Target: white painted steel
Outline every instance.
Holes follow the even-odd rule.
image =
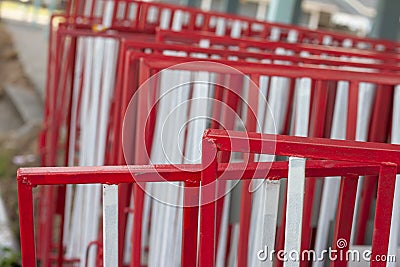
[[[228,260],[228,266],[238,266],[237,261],[237,254],[239,234],[239,224],[236,224],[232,225],[232,230],[231,234],[232,238],[231,244],[229,257]]]
[[[269,95],[268,102],[268,107],[259,106],[258,114],[261,115],[258,119],[263,122],[263,133],[277,133],[283,128],[285,113],[285,108],[288,103],[287,97],[289,92],[288,83],[287,79],[276,77],[265,77],[262,81],[260,78],[260,91],[265,95],[260,97],[259,100],[264,101],[260,98],[264,97],[268,91]],[[264,221],[263,214],[269,212],[263,204],[267,187],[266,182],[253,180],[249,189],[244,188],[241,190],[251,190],[253,192],[253,200],[249,238],[249,249],[248,262],[249,266],[258,266],[260,263],[256,256],[258,251],[264,247],[263,241],[264,239],[265,229],[263,229]],[[262,154],[264,155],[259,155],[258,161],[274,161],[274,156]],[[267,79],[271,79],[270,88],[267,88]],[[284,53],[284,51],[278,51],[278,53]]]
[[[73,83],[74,87],[71,114],[69,157],[68,162],[69,166],[74,166],[75,149],[78,137],[80,147],[79,162],[80,166],[104,165],[105,148],[110,104],[114,82],[117,51],[117,43],[114,39],[85,37],[77,40],[77,57]],[[101,208],[101,185],[78,185],[67,187],[66,195],[65,226],[64,224],[65,233],[63,242],[66,246],[66,258],[80,258],[80,267],[85,265],[87,246],[92,241],[97,240],[99,229],[99,223]],[[104,6],[103,23],[101,27],[106,28],[110,26],[114,3],[108,2]],[[88,266],[95,266],[96,256],[96,250],[94,246],[89,250],[88,261]],[[103,11],[101,5],[96,5],[94,11],[98,14]],[[82,73],[83,83],[81,100],[79,94]],[[80,136],[75,135],[78,124],[77,118],[79,118]],[[87,13],[91,7],[91,2],[87,1],[85,7]],[[78,108],[80,102],[80,113]]]
[[[260,212],[262,215],[262,240],[260,250],[263,249],[268,255],[268,252],[274,249],[275,244],[276,230],[279,201],[280,181],[274,181],[266,180],[265,183],[262,202],[264,207]],[[264,266],[273,267],[273,259],[269,258],[267,254],[267,258],[264,262],[257,258],[255,254],[253,257],[258,259],[260,263],[256,266]]]
[[[103,259],[103,263],[105,267],[111,267],[118,266],[118,185],[103,185],[103,244],[104,250]]]
[[[285,243],[284,250],[288,256],[288,261],[283,262],[285,267],[299,266],[300,261],[290,256],[294,252],[300,253],[301,249],[301,236],[303,212],[305,177],[305,159],[301,158],[290,157],[289,160],[288,179],[287,196],[286,216],[285,239]]]

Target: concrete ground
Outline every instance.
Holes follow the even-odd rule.
[[[3,19],[7,30],[11,35],[20,60],[23,65],[25,72],[33,84],[35,89],[36,89],[42,100],[44,100],[45,93],[46,69],[47,65],[48,33],[47,34],[48,27],[41,25],[37,25],[27,22],[16,21],[9,19]]]

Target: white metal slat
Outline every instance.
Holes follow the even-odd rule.
[[[94,38],[93,54],[92,58],[93,62],[91,80],[92,78],[92,87],[90,91],[90,106],[88,110],[88,120],[84,122],[86,123],[88,132],[87,139],[82,145],[86,147],[88,152],[86,155],[86,166],[92,166],[97,165],[96,158],[98,153],[99,135],[98,129],[99,127],[99,120],[103,119],[99,117],[101,89],[102,67],[104,63],[104,42],[103,38]],[[84,230],[82,240],[83,244],[83,248],[81,252],[80,262],[82,267],[86,265],[86,257],[88,257],[88,266],[95,266],[96,256],[96,250],[92,249],[89,250],[88,255],[85,247],[92,241],[97,239],[99,226],[99,218],[101,206],[100,200],[101,198],[101,185],[83,185],[86,192],[84,198],[83,206],[84,208],[84,219],[83,217]]]
[[[83,47],[83,51],[85,51],[85,60],[83,85],[83,89],[81,105],[81,110],[80,123],[81,127],[80,144],[85,143],[87,139],[87,129],[85,121],[87,120],[91,83],[92,63],[92,59],[93,49],[89,49],[93,46],[93,38],[89,37],[87,38],[82,38]],[[69,243],[67,247],[66,255],[70,257],[79,258],[82,245],[82,239],[83,237],[81,227],[84,227],[81,223],[84,210],[81,204],[83,200],[84,190],[82,186],[77,185],[75,188],[76,192],[74,196],[74,202],[72,214],[71,234]],[[81,146],[80,152],[79,165],[84,166],[87,152],[86,146]]]
[[[287,187],[286,223],[285,234],[285,242],[284,249],[289,260],[284,263],[284,266],[299,266],[299,261],[290,257],[293,252],[301,252],[301,246],[302,226],[303,218],[304,190],[305,182],[305,159],[300,158],[290,157],[289,160],[289,169]],[[307,78],[301,78],[296,81],[295,106],[295,135],[305,137],[308,135],[311,92],[311,79]]]
[[[178,251],[173,247],[177,245],[175,241],[171,246],[171,242],[174,238],[174,233],[178,233],[179,229],[176,229],[177,225],[173,223],[178,215],[178,210],[174,207],[162,204],[157,201],[151,201],[148,197],[146,203],[151,202],[153,203],[152,215],[152,224],[150,227],[149,266],[155,266],[161,264],[172,263],[176,257],[168,257],[170,251]],[[174,147],[170,147],[168,146],[179,144],[177,139],[175,143],[173,140],[180,137],[170,132],[175,130],[180,127],[172,127],[169,125],[165,126],[170,129],[166,130],[169,137],[167,142],[165,151],[152,152],[152,157],[157,156],[166,151],[172,151],[172,159],[165,158],[163,159],[159,158],[159,163],[178,163],[175,158],[177,153],[174,153]],[[168,184],[164,185],[158,184],[153,184],[152,187],[156,195],[161,190],[159,195],[167,193],[167,203],[178,203],[180,196],[176,192],[176,184]],[[161,98],[160,103],[166,103],[170,102],[171,107],[175,107],[188,98],[188,90],[183,90],[176,90],[172,91],[166,99]],[[181,10],[177,10],[172,19],[172,25],[171,29],[174,31],[180,31],[182,26],[184,15]],[[164,83],[160,83],[168,90],[172,88],[175,84],[169,80]],[[155,132],[161,134],[160,129],[159,123],[164,123],[166,118],[162,119],[158,118]],[[162,19],[163,23],[168,24],[168,15],[161,14],[166,17]],[[162,236],[158,243],[155,240],[155,236]],[[164,114],[170,107],[164,107],[165,110],[158,113]],[[173,103],[176,99],[175,95],[181,98],[177,103]],[[156,147],[159,151],[159,146],[153,143],[153,148]],[[161,243],[161,247],[156,248],[159,242]],[[150,209],[150,205],[146,205],[146,209]],[[153,140],[157,143],[158,138]],[[166,191],[161,189],[162,186]],[[163,27],[167,27],[167,25],[163,25]],[[179,113],[182,115],[187,113]],[[177,120],[172,123],[175,124]]]
[[[171,90],[178,82],[179,77],[175,71],[164,71],[161,73],[160,90],[160,99],[159,108],[155,130],[155,136],[152,147],[151,158],[152,163],[175,163],[170,155],[166,155],[166,153],[171,153],[174,136],[172,135],[171,128],[177,128],[164,123],[167,121],[171,108],[177,106],[177,94],[176,90]],[[153,207],[151,216],[152,220],[150,227],[149,262],[149,266],[158,266],[161,260],[162,248],[162,242],[164,218],[167,207],[158,201],[153,200],[152,203]],[[164,194],[167,192],[167,187],[162,184],[158,183],[153,185],[154,195],[157,199],[162,199]],[[169,141],[164,143],[164,139]]]
[[[278,212],[279,199],[280,183],[279,181],[274,181],[266,180],[265,183],[263,195],[263,208],[260,212],[263,218],[262,231],[262,240],[260,249],[264,251],[267,255],[266,261],[262,261],[257,257],[258,262],[260,263],[256,266],[266,266],[273,267],[273,259],[269,258],[268,252],[274,249],[276,233],[277,218]],[[253,255],[254,259],[257,256]],[[258,257],[259,252],[258,250],[257,255]]]
[[[182,163],[183,159],[183,155],[179,148],[184,146],[184,136],[179,134],[187,119],[187,102],[189,99],[189,89],[187,85],[182,87],[182,85],[188,83],[190,76],[187,72],[180,71],[178,79],[178,87],[175,89],[177,97],[177,104],[170,107],[171,109],[171,115],[168,120],[163,123],[171,128],[170,129],[172,138],[165,141],[171,143],[171,147],[170,151],[172,152],[170,162],[175,163]],[[166,204],[164,227],[164,238],[162,239],[163,245],[161,259],[165,258],[171,266],[174,264],[174,260],[179,257],[171,252],[174,251],[179,252],[181,250],[176,248],[179,242],[177,242],[176,237],[181,235],[181,229],[178,229],[179,223],[176,223],[182,219],[178,218],[180,209]],[[168,203],[178,204],[182,198],[182,190],[178,189],[179,183],[174,183],[167,186]]]
[[[155,251],[154,253],[161,253],[160,262],[166,263],[168,261],[173,262],[179,256],[169,257],[171,251],[175,251],[175,253],[180,253],[178,247],[177,242],[173,242],[180,230],[177,228],[179,224],[179,213],[176,208],[165,205],[158,207],[159,203],[153,202],[154,207],[152,214],[152,219],[154,215],[162,224],[156,222],[152,225],[150,245],[150,249],[149,253],[156,249],[157,243],[155,243],[153,237],[161,234],[161,247],[159,252]],[[169,153],[169,157],[168,162],[178,163],[182,163],[182,157],[178,148],[183,146],[183,139],[179,137],[179,130],[185,122],[187,112],[178,111],[178,117],[170,118],[168,123],[168,117],[162,116],[158,120],[156,127],[156,133],[160,133],[161,128],[164,122],[166,127],[163,129],[168,137],[163,139],[167,142],[162,142],[165,146],[165,151]],[[179,88],[173,91],[168,96],[162,97],[160,104],[160,113],[166,113],[171,109],[180,105],[185,108],[184,102],[188,100],[189,94],[188,88]],[[175,82],[171,80],[172,73],[165,78],[170,81],[165,83],[161,82],[166,89],[173,88],[179,84],[183,84],[188,82],[188,73],[183,72],[179,73],[174,73],[176,76]],[[167,203],[176,203],[180,202],[181,194],[176,191],[176,184],[169,185],[159,192],[162,194],[167,193]],[[150,264],[159,264],[152,261],[153,256],[149,254]],[[166,162],[167,158],[159,158],[162,162]],[[164,102],[163,112],[161,110],[161,102]],[[156,158],[158,153],[154,151],[152,153]],[[157,137],[153,140],[157,143]],[[154,143],[152,147],[158,147]],[[153,186],[161,187],[161,185],[155,185]],[[164,199],[161,195],[157,195]]]
[[[118,185],[103,185],[103,244],[104,250],[103,259],[103,263],[105,267],[111,267],[118,266]]]
[[[286,217],[285,240],[285,244],[284,249],[288,260],[284,262],[284,267],[299,266],[300,261],[295,258],[301,250],[301,241],[302,219],[303,211],[304,193],[305,171],[305,159],[301,158],[290,157],[289,160],[288,179],[287,200]]]
[[[278,77],[271,77],[271,84],[270,88],[266,88],[267,82],[265,85],[265,92],[269,91],[269,100],[267,109],[264,113],[263,117],[257,119],[263,122],[263,133],[276,133],[283,127],[285,110],[284,106],[287,105],[288,88],[288,84],[286,80]],[[260,212],[263,208],[264,195],[267,189],[265,183],[261,181],[257,181],[253,180],[251,184],[251,188],[245,190],[253,190],[253,200],[249,238],[249,249],[248,262],[249,266],[256,266],[261,263],[256,256],[258,251],[264,247],[263,240],[264,230],[263,228],[264,222],[263,212]],[[274,161],[274,156],[262,154],[258,160],[261,161]],[[264,92],[263,86],[260,92]]]
[[[163,126],[161,122],[165,122],[169,111],[169,106],[173,106],[176,98],[167,93],[177,82],[177,75],[173,71],[165,70],[159,74],[160,80],[160,100],[157,115],[157,121],[155,126],[153,142],[151,154],[151,160],[152,164],[163,163],[167,162],[165,151],[170,151],[170,142],[163,144],[161,135]],[[163,210],[160,206],[161,204],[153,199],[147,199],[152,203],[146,208],[150,208],[151,204],[151,214],[152,222],[148,231],[150,236],[149,243],[148,266],[155,266],[158,264],[160,249],[159,245],[161,233]],[[158,199],[160,194],[163,195],[164,191],[159,188],[163,186],[158,183],[151,183],[152,195]],[[166,128],[163,134],[166,136],[164,139],[172,140],[172,137]],[[147,227],[147,225],[143,225],[142,227]]]
[[[75,160],[76,134],[77,124],[77,118],[79,95],[79,87],[81,80],[81,73],[83,70],[83,60],[84,56],[83,54],[84,44],[82,39],[78,37],[77,42],[77,55],[75,67],[73,86],[73,95],[71,111],[70,136],[68,151],[69,151],[68,166],[75,166]],[[72,210],[72,206],[74,186],[72,185],[67,185],[66,188],[65,206],[63,236],[63,244],[66,248],[70,239],[70,231],[74,224],[71,224]]]
[[[232,225],[232,231],[231,236],[232,234],[232,239],[228,261],[228,266],[237,266],[237,250],[239,243],[238,245],[239,231],[239,224],[236,224]]]

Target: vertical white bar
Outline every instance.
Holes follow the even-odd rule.
[[[323,37],[323,39],[322,44],[325,45],[331,45],[332,43],[332,36],[327,35]]]
[[[265,81],[265,91],[261,89],[263,93],[268,91],[269,96],[268,99],[269,106],[261,109],[259,114],[263,115],[257,119],[263,121],[262,132],[273,134],[280,133],[285,121],[286,109],[288,102],[289,84],[288,79],[277,77],[269,77],[271,83],[269,88],[267,88],[269,82]],[[253,195],[253,199],[249,237],[249,243],[248,266],[256,266],[260,263],[257,257],[257,252],[264,247],[261,233],[264,231],[263,226],[263,214],[259,211],[263,209],[263,203],[265,191],[265,183],[259,180],[253,180],[249,189],[254,192]],[[258,162],[267,162],[274,161],[274,156],[263,154],[259,156]],[[284,51],[281,50],[276,52],[284,55]],[[260,78],[260,88],[262,84]],[[261,107],[259,104],[259,110]]]
[[[103,16],[103,24],[106,28],[110,27],[112,23],[112,19],[114,8],[114,1],[106,1],[105,4],[105,10]]]
[[[103,239],[104,237],[103,245],[104,251],[103,258],[103,262],[105,267],[111,267],[118,266],[118,185],[103,185]]]
[[[215,35],[220,36],[221,36],[225,35],[226,27],[226,20],[223,18],[219,18],[217,19],[216,32],[215,30]]]
[[[280,38],[281,33],[279,28],[273,27],[272,26],[269,39],[272,41],[278,41]]]
[[[294,267],[299,266],[299,259],[294,257],[300,256],[301,242],[302,217],[303,215],[304,190],[305,178],[305,164],[306,160],[302,158],[290,157],[289,160],[288,179],[286,221],[285,236],[285,244],[284,248],[288,260],[284,264],[285,267]]]
[[[171,19],[171,11],[168,9],[164,9],[161,14],[160,21],[160,28],[163,29],[168,29]]]
[[[231,36],[229,37],[234,38],[240,38],[241,36],[241,30],[242,24],[241,26],[241,21],[237,20],[235,20],[232,25]]]
[[[177,10],[174,15],[174,16],[171,29],[173,31],[180,31],[182,30],[183,16],[184,15],[182,11],[181,10]]]
[[[301,136],[306,137],[308,134],[310,104],[311,94],[311,79],[307,78],[301,78],[298,82],[296,90],[295,121],[295,136]]]
[[[274,249],[275,243],[276,230],[278,210],[279,198],[280,185],[280,181],[275,181],[267,180],[265,184],[265,189],[264,198],[263,205],[264,203],[263,214],[263,229],[262,246],[258,249],[269,249],[265,253]],[[267,258],[264,262],[260,261],[259,266],[264,266],[273,267],[273,259]]]
[[[290,43],[297,43],[298,41],[298,31],[296,30],[290,30],[288,34],[287,41]]]
[[[228,259],[228,266],[237,266],[237,252],[238,248],[239,230],[239,224],[234,224],[232,227],[232,231],[231,236],[232,240],[231,244],[230,251]]]
[[[80,37],[77,41],[77,51],[75,67],[74,80],[74,87],[72,104],[71,111],[70,136],[69,140],[70,144],[68,150],[69,151],[68,166],[74,166],[75,164],[76,133],[77,121],[78,108],[79,96],[79,85],[82,79],[81,75],[83,71],[84,51],[84,42]],[[69,246],[70,237],[73,227],[77,227],[71,223],[72,217],[72,209],[74,186],[72,185],[67,185],[66,190],[64,219],[63,238],[63,245],[68,248]]]

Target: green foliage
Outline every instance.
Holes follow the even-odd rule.
[[[3,247],[2,249],[1,247],[0,258],[0,267],[14,267],[21,266],[20,261],[20,254],[16,252],[9,248]]]
[[[17,166],[14,165],[12,161],[13,155],[13,151],[8,149],[1,149],[0,147],[0,178],[9,177],[15,177],[16,172],[17,170]]]
[[[9,176],[15,168],[16,167],[12,167],[11,160],[11,154],[9,151],[5,150],[0,150],[0,177],[9,177]]]

